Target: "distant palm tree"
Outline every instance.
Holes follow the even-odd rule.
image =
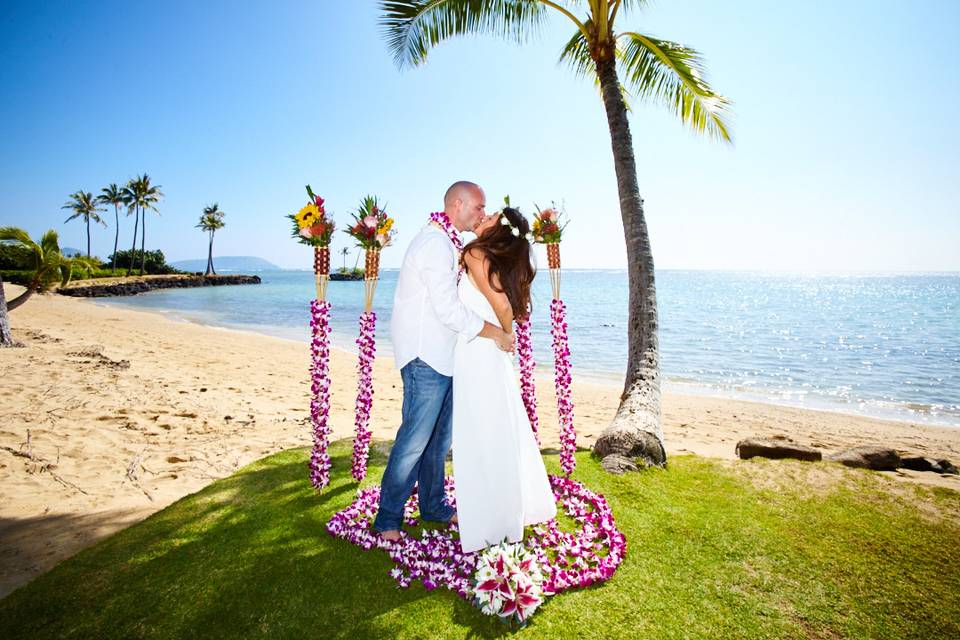
[[[346,272],[345,263],[346,257],[351,253],[350,248],[345,246],[340,251],[340,252],[343,257],[343,265],[342,270]]]
[[[119,227],[119,208],[126,203],[124,190],[115,183],[111,183],[108,187],[101,189],[101,195],[96,199],[102,204],[109,205],[113,205],[115,210],[115,241],[110,266],[111,270],[115,269],[116,254],[118,249]]]
[[[133,245],[131,251],[131,261],[126,275],[129,276],[132,272],[135,261],[136,247],[137,222],[142,218],[140,226],[141,236],[141,258],[140,275],[144,275],[145,265],[145,232],[146,210],[158,211],[156,204],[163,196],[158,185],[152,185],[148,175],[144,174],[130,180],[124,190],[124,197],[128,207],[132,207],[137,218],[135,222]]]
[[[0,232],[0,242],[16,244],[28,250],[30,255],[27,264],[21,265],[31,273],[25,292],[7,303],[7,308],[10,312],[25,303],[35,292],[43,290],[58,280],[62,287],[70,282],[74,268],[88,272],[97,265],[90,257],[67,258],[61,253],[57,231],[51,229],[45,233],[39,243],[31,239],[25,230],[14,227],[1,227]]]
[[[97,212],[104,210],[97,206],[99,202],[92,194],[81,190],[70,195],[70,200],[60,208],[72,210],[74,213],[65,220],[65,223],[77,218],[83,218],[86,225],[87,249],[86,255],[89,259],[91,256],[90,221],[91,219],[101,224],[105,227],[107,226]]]
[[[680,44],[633,31],[617,31],[614,26],[622,13],[645,6],[648,0],[381,0],[382,24],[389,47],[399,67],[423,65],[429,49],[454,36],[487,33],[522,43],[540,28],[552,10],[570,21],[576,29],[561,53],[560,61],[569,65],[577,76],[591,78],[598,84],[609,127],[626,249],[629,282],[628,363],[620,406],[612,422],[596,442],[593,450],[602,457],[618,454],[660,465],[666,462],[662,426],[657,312],[653,259],[638,181],[626,99],[631,95],[667,107],[689,128],[727,142],[731,139],[726,121],[729,103],[706,83],[701,54]]]
[[[142,214],[141,233],[141,260],[140,275],[144,275],[145,265],[145,233],[146,211],[151,210],[159,214],[159,211],[156,205],[163,196],[159,185],[151,185],[149,175],[143,174],[140,179],[142,198],[141,210]]]
[[[140,194],[140,186],[137,179],[130,179],[122,190],[124,202],[128,208],[127,215],[132,211],[135,216],[135,222],[133,232],[133,242],[130,254],[130,260],[126,274],[126,276],[130,276],[132,272],[135,260],[136,248],[136,242],[139,222]]]
[[[225,212],[219,210],[218,203],[204,207],[199,223],[195,226],[209,233],[208,260],[204,276],[212,275],[216,275],[212,255],[212,250],[214,235],[217,230],[225,226],[224,218]]]

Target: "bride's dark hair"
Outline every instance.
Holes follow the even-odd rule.
[[[525,237],[530,231],[529,222],[516,208],[506,207],[500,213],[511,223],[510,227],[499,222],[465,246],[464,253],[479,251],[489,260],[490,285],[495,291],[506,294],[512,308],[514,318],[519,319],[527,315],[530,302],[530,290],[535,274],[535,270],[531,257],[531,244]],[[519,236],[513,235],[512,227],[518,228]],[[496,288],[494,274],[499,281],[501,289]]]

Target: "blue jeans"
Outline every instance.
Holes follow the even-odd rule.
[[[379,509],[373,527],[377,532],[401,529],[404,506],[416,483],[418,487],[420,513],[423,520],[448,521],[455,511],[447,504],[444,489],[444,463],[452,441],[452,378],[439,373],[417,357],[401,369],[403,388],[402,421],[382,479]]]

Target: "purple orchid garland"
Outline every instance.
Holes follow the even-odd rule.
[[[610,579],[625,557],[626,537],[617,529],[611,508],[603,496],[587,489],[583,484],[568,478],[551,475],[549,479],[558,505],[580,526],[575,532],[562,531],[554,520],[532,527],[532,534],[522,543],[536,557],[544,576],[543,590],[545,595],[553,595],[571,588],[584,587]],[[353,503],[333,516],[327,524],[328,533],[367,550],[383,548],[397,565],[389,573],[401,587],[407,587],[414,581],[421,581],[426,589],[447,588],[470,602],[473,596],[473,577],[477,569],[480,552],[463,553],[455,524],[444,530],[423,530],[419,539],[401,530],[401,539],[395,542],[385,541],[371,527],[378,507],[380,487],[374,486],[359,490]],[[404,524],[417,527],[417,496],[415,491],[404,507]],[[452,476],[444,479],[448,502],[455,509],[456,503]]]
[[[329,372],[330,318],[331,302],[313,300],[310,307],[312,336],[311,347],[311,399],[310,408],[313,442],[309,464],[311,483],[315,489],[321,490],[329,484],[331,461],[327,450],[331,431],[328,422],[330,406],[330,379]]]
[[[538,446],[541,444],[538,427],[537,402],[535,392],[535,382],[534,378],[535,364],[531,336],[531,324],[529,313],[525,318],[516,322],[516,335],[521,377],[521,394],[528,418]]]
[[[373,366],[376,350],[375,332],[376,322],[376,312],[370,311],[361,314],[359,322],[360,327],[359,336],[356,342],[359,348],[358,365],[358,393],[355,406],[355,424],[356,430],[353,448],[352,469],[353,477],[360,483],[366,476],[370,442],[372,433],[369,428],[369,423],[373,399]]]
[[[555,360],[555,381],[560,431],[561,452],[560,456],[561,468],[568,477],[576,467],[576,437],[573,418],[573,404],[570,386],[572,382],[569,346],[568,342],[565,303],[559,299],[553,299],[550,304],[554,356]]]

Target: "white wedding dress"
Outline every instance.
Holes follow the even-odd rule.
[[[455,350],[453,384],[453,466],[461,547],[465,553],[504,541],[517,542],[522,540],[524,526],[547,521],[556,516],[556,505],[543,462],[524,407],[510,354],[501,351],[492,340],[477,337],[469,341],[460,335]],[[465,272],[458,287],[461,302],[486,320],[499,326],[494,309]]]

